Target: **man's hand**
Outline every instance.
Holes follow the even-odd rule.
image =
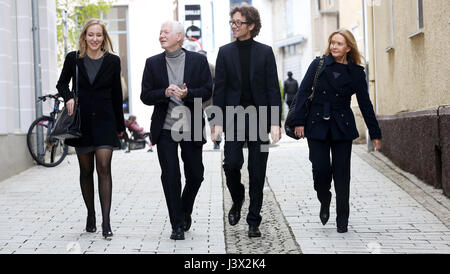
[[[298,126],[300,127],[295,127],[295,136],[302,139],[303,138],[305,138],[305,127],[303,126]]]
[[[211,138],[214,143],[216,143],[216,142],[223,132],[223,127],[221,126],[216,126],[218,125],[211,127]]]
[[[273,126],[272,124],[270,132],[272,140],[272,143],[275,144],[281,139],[282,135],[282,131],[280,127],[281,126]]]
[[[187,96],[188,90],[186,83],[183,84],[183,89],[181,89],[179,90],[180,94],[179,98],[182,99],[183,99]]]
[[[69,116],[72,116],[73,115],[74,107],[74,99],[71,99],[67,101],[66,104],[67,111]]]
[[[177,89],[173,88],[177,86],[171,85],[166,89],[165,94],[165,96],[169,98],[170,97],[175,97],[177,93],[176,94],[176,90]]]
[[[379,139],[376,139],[372,140],[372,141],[375,151],[380,151],[381,149],[381,140]]]

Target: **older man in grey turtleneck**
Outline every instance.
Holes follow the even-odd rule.
[[[180,22],[168,21],[162,25],[159,39],[164,52],[147,59],[143,75],[141,99],[144,104],[154,106],[151,126],[152,140],[157,146],[158,157],[162,172],[161,179],[168,208],[172,229],[171,240],[184,240],[184,232],[189,231],[192,221],[191,216],[196,196],[203,180],[204,168],[202,161],[202,147],[206,140],[203,134],[205,121],[202,116],[194,115],[195,111],[202,113],[202,103],[208,100],[212,93],[212,80],[208,62],[205,56],[181,48],[183,43],[184,35],[184,27]],[[184,165],[184,170],[186,185],[181,193],[181,177],[178,154],[178,146],[181,146],[181,155]],[[195,140],[196,136],[200,136],[200,140]],[[180,135],[183,139],[179,140]]]

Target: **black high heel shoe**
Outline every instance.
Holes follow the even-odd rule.
[[[86,231],[90,233],[95,233],[97,229],[96,226],[96,220],[95,215],[89,216],[88,214],[86,225]]]
[[[109,223],[105,224],[102,223],[102,227],[103,231],[102,234],[105,239],[106,239],[113,236],[113,234],[111,230],[110,224]]]

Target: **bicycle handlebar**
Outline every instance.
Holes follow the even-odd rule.
[[[61,97],[58,93],[56,94],[50,94],[43,96],[38,97],[39,101],[38,99],[38,102],[41,101],[45,102],[47,99],[52,99],[59,100],[60,96]]]

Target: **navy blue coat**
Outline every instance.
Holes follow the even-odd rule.
[[[268,108],[267,130],[270,131],[271,124],[281,126],[281,96],[274,54],[271,47],[255,41],[254,40],[251,48],[250,69],[250,84],[253,99],[256,109],[261,106],[275,106],[279,108],[279,118],[276,122],[271,123],[270,109]],[[236,41],[221,47],[217,57],[215,71],[215,84],[213,104],[221,108],[223,112],[224,124],[226,124],[226,115],[225,111],[227,106],[231,106],[235,107],[239,105],[241,97],[241,69],[238,46]],[[226,127],[223,127],[224,131],[226,131]]]
[[[75,95],[70,91],[69,86],[70,81],[75,78],[76,71],[75,67],[77,64],[79,73],[78,80],[78,100],[80,109],[82,138],[76,139],[69,139],[65,141],[66,145],[77,147],[109,145],[116,147],[120,147],[120,142],[117,133],[125,131],[125,127],[123,109],[123,99],[120,73],[121,69],[120,58],[113,54],[105,53],[104,59],[93,83],[91,85],[84,63],[84,58],[77,58],[75,51],[69,53],[65,59],[64,65],[59,79],[57,85],[57,90],[66,102]]]
[[[154,106],[154,110],[151,119],[152,120],[150,130],[152,134],[152,143],[158,144],[160,135],[166,118],[170,99],[166,97],[165,92],[169,85],[165,53],[166,52],[153,56],[147,59],[143,75],[142,84],[142,89],[140,98],[143,103],[150,106]],[[184,104],[191,112],[191,128],[195,129],[195,123],[201,122],[203,131],[205,124],[205,120],[203,115],[201,121],[195,121],[194,108],[194,98],[201,98],[203,103],[208,100],[212,94],[212,79],[208,61],[203,55],[183,49],[186,55],[185,59],[184,78],[184,83],[186,83],[188,90],[188,94],[183,100]],[[207,142],[202,133],[202,141],[196,142],[199,146]],[[194,130],[192,130],[191,140],[194,140]]]
[[[353,140],[359,137],[355,121],[354,115],[351,109],[351,96],[356,93],[357,100],[364,119],[369,131],[371,139],[381,139],[381,131],[377,121],[369,95],[365,72],[363,67],[355,64],[348,58],[348,75],[343,74],[335,80],[331,68],[336,62],[331,54],[325,58],[323,66],[320,71],[314,97],[308,117],[305,117],[306,112],[305,103],[308,97],[311,93],[311,89],[320,58],[316,58],[311,64],[300,86],[296,99],[296,104],[293,122],[293,126],[305,126],[305,137],[318,140],[325,140],[330,129],[332,140]],[[324,117],[329,116],[330,120],[325,120]]]

